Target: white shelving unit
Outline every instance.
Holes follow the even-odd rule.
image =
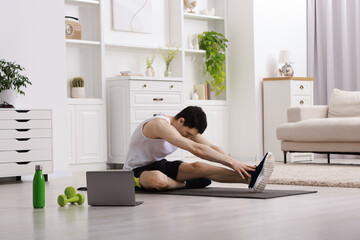
[[[68,158],[73,165],[85,164],[88,158],[91,164],[104,162],[107,156],[102,156],[102,150],[103,146],[95,153],[95,157],[84,151],[91,142],[84,143],[81,139],[85,139],[84,130],[79,128],[84,124],[89,129],[93,129],[92,134],[96,137],[100,128],[106,134],[105,102],[107,97],[105,87],[107,78],[117,77],[121,71],[133,70],[145,74],[146,68],[146,58],[155,55],[154,67],[157,77],[141,77],[142,80],[151,81],[166,81],[183,82],[183,106],[196,105],[203,107],[209,117],[209,124],[208,137],[214,142],[221,140],[220,146],[228,146],[229,139],[227,131],[229,114],[228,109],[228,95],[226,91],[218,96],[211,95],[211,100],[191,100],[194,84],[207,82],[204,76],[205,68],[205,50],[189,49],[187,43],[188,37],[207,31],[217,31],[226,36],[226,8],[227,0],[210,0],[198,1],[196,11],[206,8],[216,8],[215,16],[188,13],[182,0],[160,1],[152,1],[152,10],[157,9],[157,16],[152,18],[153,33],[149,34],[113,30],[113,6],[112,1],[84,0],[65,0],[65,15],[78,17],[82,28],[82,40],[66,39],[67,70],[66,77],[66,83],[68,87],[67,100],[68,105],[69,139],[70,144]],[[85,81],[86,99],[71,99],[71,91],[70,82],[72,78],[81,75]],[[171,64],[172,78],[164,78],[165,64],[159,49],[167,49],[169,45],[171,49],[178,49],[178,54]],[[81,147],[80,152],[74,152],[74,146]],[[104,140],[96,144],[109,144]],[[216,127],[219,131],[211,131]],[[106,139],[106,135],[99,137]]]
[[[104,93],[103,57],[104,47],[101,22],[101,2],[97,0],[65,0],[65,16],[70,16],[77,17],[81,25],[81,39],[65,39],[66,49],[66,73],[68,116],[68,148],[67,158],[72,170],[82,170],[105,169],[106,153],[106,135]],[[70,83],[73,78],[81,75],[85,82],[85,98],[71,98],[71,87]]]

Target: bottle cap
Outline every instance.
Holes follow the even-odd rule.
[[[35,170],[41,170],[42,172],[43,169],[41,165],[36,165],[35,168]]]

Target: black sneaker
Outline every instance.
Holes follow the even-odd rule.
[[[264,157],[262,161],[260,163],[256,168],[255,172],[251,172],[251,179],[249,185],[249,189],[253,189],[253,191],[258,192],[262,192],[265,188],[270,177],[273,171],[275,163],[275,159],[272,153],[271,152],[267,152]]]
[[[197,178],[195,179],[187,180],[186,183],[186,188],[189,189],[204,188],[209,185],[210,185],[212,181],[208,179],[204,178]]]

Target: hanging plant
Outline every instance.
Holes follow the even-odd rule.
[[[227,45],[228,40],[221,34],[214,31],[210,31],[208,32],[204,32],[198,36],[199,40],[199,48],[206,51],[206,59],[205,57],[206,70],[205,75],[208,71],[213,79],[211,81],[207,81],[207,84],[210,84],[211,88],[211,91],[216,91],[216,95],[220,94],[224,90],[226,90],[225,81],[225,53]]]

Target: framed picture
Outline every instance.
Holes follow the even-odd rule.
[[[147,33],[152,33],[152,5],[151,0],[113,0],[113,26],[114,30],[134,32]]]

